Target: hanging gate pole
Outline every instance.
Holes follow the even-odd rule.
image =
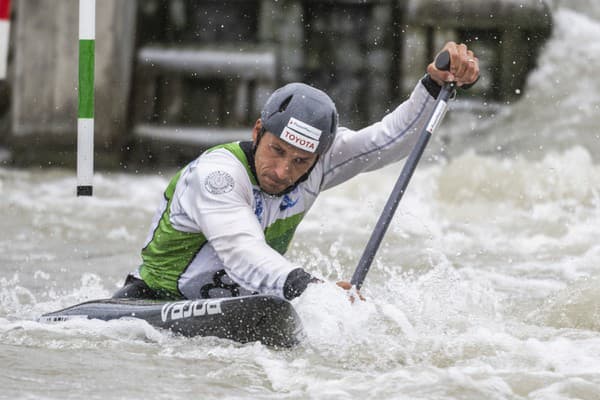
[[[79,0],[79,71],[78,104],[77,151],[77,196],[91,196],[93,191],[92,181],[93,177],[94,147],[94,72],[95,50],[95,18],[96,0]]]
[[[9,43],[10,21],[10,0],[0,0],[0,80],[6,79],[7,75],[7,62]]]

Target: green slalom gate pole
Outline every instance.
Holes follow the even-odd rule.
[[[91,196],[93,191],[94,135],[94,74],[95,52],[95,16],[96,0],[79,0],[79,58],[78,113],[77,142],[77,196]]]

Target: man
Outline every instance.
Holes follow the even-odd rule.
[[[451,71],[438,71],[433,63],[428,66],[426,75],[417,85],[409,99],[379,122],[358,131],[338,127],[338,117],[334,103],[324,92],[300,83],[291,83],[275,91],[267,101],[252,131],[252,141],[226,144],[208,150],[176,174],[168,186],[145,246],[142,250],[142,264],[136,272],[128,277],[124,286],[115,294],[114,298],[192,299],[236,296],[260,293],[291,299],[300,295],[310,283],[319,280],[283,257],[299,224],[320,192],[341,183],[362,172],[376,169],[407,157],[428,117],[443,83],[453,81],[459,86],[475,83],[479,74],[478,61],[466,45],[449,42],[443,48],[450,53]],[[337,284],[347,290],[352,286],[343,280]]]

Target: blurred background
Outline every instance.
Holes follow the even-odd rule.
[[[378,120],[408,95],[435,54],[448,39],[466,43],[479,55],[482,72],[480,82],[470,91],[460,96],[469,113],[494,113],[494,104],[507,104],[523,97],[528,74],[535,68],[541,47],[552,33],[551,4],[538,0],[295,0],[104,0],[96,2],[95,103],[95,162],[97,168],[154,167],[159,164],[182,165],[204,148],[218,143],[250,138],[250,129],[270,91],[290,81],[303,81],[327,91],[337,103],[342,125],[357,128]],[[0,165],[74,167],[76,158],[78,69],[78,0],[11,0],[9,42],[5,77],[0,83]]]

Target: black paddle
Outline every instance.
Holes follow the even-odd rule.
[[[400,175],[385,205],[381,215],[363,253],[351,280],[351,284],[358,289],[360,289],[373,260],[400,201],[432,134],[436,130],[444,116],[447,109],[447,102],[451,96],[455,88],[455,83],[446,83],[442,88],[439,94],[433,111],[426,125],[420,134],[417,143],[409,155]],[[447,50],[436,56],[435,65],[437,69],[448,71],[450,67],[450,56]]]

